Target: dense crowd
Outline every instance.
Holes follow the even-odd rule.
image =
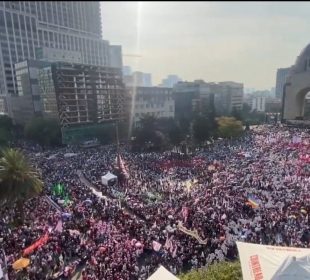
[[[113,146],[85,149],[71,147],[46,151],[24,144],[23,149],[42,176],[45,186],[43,195],[26,202],[24,209],[25,221],[22,227],[14,227],[10,224],[15,214],[14,208],[1,209],[0,234],[0,243],[5,253],[11,279],[70,279],[76,271],[81,271],[83,280],[98,279],[147,279],[156,269],[161,264],[175,274],[227,259],[232,260],[238,256],[234,240],[274,245],[308,247],[310,240],[309,218],[310,208],[309,200],[310,172],[309,150],[310,131],[294,128],[264,126],[248,133],[238,140],[219,140],[189,156],[182,156],[169,153],[133,153],[125,146],[121,148],[121,153],[130,175],[126,182],[112,186],[103,186],[100,177],[109,171],[113,172],[117,149]],[[23,250],[47,233],[49,239],[44,245],[27,256],[31,261],[27,268],[17,272],[10,265],[23,255]],[[64,202],[64,197],[53,194],[53,185],[63,183],[68,201]],[[95,193],[90,184],[103,193],[105,198]],[[256,207],[248,203],[248,197],[255,198]]]

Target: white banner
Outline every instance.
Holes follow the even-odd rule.
[[[243,279],[248,280],[297,280],[310,279],[310,249],[287,247],[252,244],[253,243],[236,242],[238,248],[242,271]]]

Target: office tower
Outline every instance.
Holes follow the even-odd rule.
[[[276,85],[275,92],[276,98],[281,99],[282,99],[284,85],[286,81],[286,77],[288,76],[291,69],[291,67],[287,67],[289,68],[280,68],[277,70],[276,81]]]
[[[0,98],[0,108],[7,110],[7,113],[11,114],[10,97],[18,95],[17,83],[14,66],[15,63],[29,59],[41,59],[46,60],[46,54],[44,58],[41,53],[50,54],[52,49],[54,49],[55,60],[66,60],[65,57],[73,57],[73,61],[81,63],[102,66],[112,66],[121,67],[121,57],[116,59],[116,54],[120,52],[120,47],[110,46],[108,41],[102,39],[101,28],[100,2],[34,2],[26,1],[22,2],[16,1],[0,1]],[[67,54],[72,51],[72,56]],[[60,51],[64,52],[63,56]]]

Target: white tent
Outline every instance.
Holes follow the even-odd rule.
[[[161,266],[146,280],[178,280],[180,279],[175,276],[165,268],[162,266]]]
[[[236,242],[239,253],[243,277],[243,279],[250,280],[258,279],[260,277],[260,279],[272,280],[299,280],[310,279],[310,249],[306,248],[285,247],[264,245],[240,242]]]
[[[291,256],[287,257],[280,267],[278,269],[274,276],[273,276],[271,280],[289,280],[298,278],[298,280],[305,280],[310,278],[310,255],[299,258],[295,258],[297,257]]]
[[[117,180],[117,176],[113,174],[110,172],[107,173],[107,174],[101,177],[102,184],[107,186],[110,184],[108,183],[114,180]]]
[[[67,158],[72,157],[78,155],[75,153],[67,153],[63,155],[65,156],[63,157]]]

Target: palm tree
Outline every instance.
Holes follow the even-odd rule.
[[[0,160],[0,204],[12,205],[16,204],[18,210],[20,215],[21,222],[25,221],[24,220],[23,206],[25,201],[40,194],[42,190],[43,184],[39,177],[37,172],[30,166],[22,152],[14,149],[8,148],[3,151]]]

